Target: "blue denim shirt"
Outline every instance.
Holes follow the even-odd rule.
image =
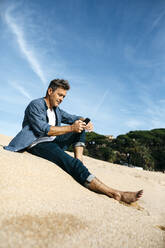
[[[22,125],[22,129],[12,140],[9,144],[9,145],[4,147],[4,149],[16,152],[22,150],[26,148],[34,141],[40,137],[48,136],[48,134],[51,125],[48,124],[47,109],[48,109],[45,101],[44,98],[40,98],[32,101],[30,103],[27,107],[25,111],[24,119]],[[58,107],[54,107],[54,109],[56,116],[56,125],[60,127],[61,123],[67,124],[71,124],[75,122],[76,120],[80,119],[80,116],[73,115],[69,114]]]

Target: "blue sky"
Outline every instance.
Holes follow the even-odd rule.
[[[71,85],[68,95],[60,107],[70,113],[92,118],[95,128],[95,132],[102,134],[111,134],[115,136],[134,130],[149,130],[155,128],[164,128],[165,116],[165,0],[46,0],[26,0],[22,1],[16,0],[0,0],[0,45],[1,49],[0,64],[0,133],[13,136],[20,130],[25,108],[32,99],[44,96],[48,85],[51,80],[57,78],[68,79]]]

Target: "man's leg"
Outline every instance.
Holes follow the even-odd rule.
[[[130,203],[136,201],[141,197],[143,192],[142,190],[135,192],[124,192],[114,189],[111,188],[103,183],[98,179],[91,174],[89,173],[88,169],[84,166],[80,160],[81,159],[76,159],[64,152],[62,148],[66,148],[65,144],[68,143],[68,144],[72,141],[73,137],[70,136],[70,140],[63,142],[64,141],[58,142],[61,146],[61,147],[57,144],[54,142],[49,142],[41,143],[37,145],[29,150],[32,154],[42,157],[55,163],[68,173],[76,180],[81,184],[85,186],[92,191],[106,195],[119,201],[124,201],[122,202]],[[78,140],[77,143],[75,144],[78,144]]]
[[[40,143],[33,147],[27,151],[33,154],[46,159],[56,164],[69,174],[77,181],[81,184],[84,185],[86,181],[90,182],[94,176],[92,176],[88,170],[79,159],[76,159],[71,156],[61,149],[59,145],[54,142],[42,142],[44,143]]]
[[[55,141],[63,150],[67,150],[67,148],[71,145],[75,146],[74,147],[74,157],[78,159],[82,162],[83,162],[83,153],[85,145],[85,131],[81,132],[83,133],[71,133],[63,135],[57,137]]]
[[[74,149],[74,157],[78,159],[82,162],[83,162],[83,155],[84,147],[82,146],[75,146]]]
[[[125,192],[121,191],[111,188],[92,175],[91,174],[91,179],[89,175],[90,182],[86,181],[84,185],[92,191],[103,194],[115,199],[115,200],[122,201],[128,203],[134,202],[136,201],[142,196],[143,192],[142,190],[135,192]],[[83,161],[83,152],[85,144],[85,131],[83,134],[82,132],[74,147],[74,152],[75,158],[77,158],[82,161]]]
[[[122,201],[129,204],[129,203],[137,201],[142,195],[143,194],[143,190],[140,190],[136,192],[125,192],[121,191],[111,188],[103,183],[98,179],[95,176],[90,183],[86,182],[85,185],[88,188],[92,191],[109,196],[110,198],[114,198],[115,200]]]

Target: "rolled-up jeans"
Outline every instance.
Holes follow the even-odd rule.
[[[75,146],[85,146],[85,131],[84,131],[80,133],[70,133],[62,135],[57,136],[54,141],[48,142],[43,142],[38,144],[27,150],[29,152],[34,155],[36,155],[43,158],[48,160],[54,163],[60,167],[69,174],[78,182],[83,185],[87,182],[90,183],[94,177],[79,159],[74,158],[65,152],[66,149],[72,144]]]

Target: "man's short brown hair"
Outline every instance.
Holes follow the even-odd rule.
[[[69,90],[70,88],[69,82],[67,80],[61,79],[55,79],[51,81],[48,87],[46,95],[48,93],[48,89],[51,88],[52,88],[53,92],[54,91],[58,88],[61,88],[65,90]]]

